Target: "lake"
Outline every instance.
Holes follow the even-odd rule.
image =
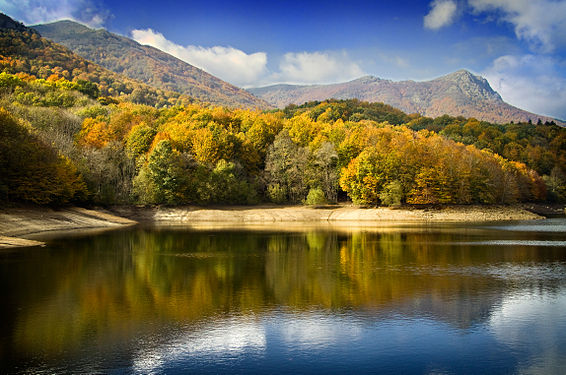
[[[470,224],[400,225],[380,228],[280,227],[246,229],[167,227],[136,227],[114,231],[48,236],[47,246],[0,251],[0,286],[2,295],[0,353],[0,373],[50,374],[55,373],[147,374],[222,373],[372,373],[439,374],[490,373],[563,374],[566,367],[566,218],[529,222]]]

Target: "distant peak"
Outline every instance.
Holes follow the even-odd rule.
[[[455,74],[466,75],[473,76],[473,74],[469,71],[465,69],[461,69],[451,74]]]
[[[349,82],[365,83],[368,83],[378,81],[381,79],[379,78],[371,75],[368,75],[355,79]]]
[[[457,86],[463,91],[469,94],[470,97],[481,98],[485,99],[490,98],[496,100],[502,100],[499,94],[494,90],[492,88],[487,80],[481,76],[472,73],[464,69],[462,69],[438,78],[431,82],[442,82]]]
[[[84,28],[88,28],[88,27],[78,22],[68,19],[63,19],[65,20],[60,20],[46,23],[45,25],[55,25],[53,24],[63,25],[76,26]]]
[[[450,73],[442,77],[439,78],[442,79],[466,79],[466,80],[482,78],[475,75],[469,71],[465,69],[460,69],[460,70]]]
[[[71,20],[61,20],[57,21],[33,26],[33,28],[40,30],[45,29],[49,29],[64,30],[71,33],[82,33],[92,31],[92,29],[87,26],[75,21]]]

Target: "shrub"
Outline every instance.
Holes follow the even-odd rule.
[[[327,203],[327,200],[322,189],[319,187],[315,187],[317,188],[311,188],[308,193],[306,200],[303,202],[307,205],[323,205]]]

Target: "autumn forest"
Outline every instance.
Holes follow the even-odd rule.
[[[350,201],[357,205],[503,204],[531,201],[564,201],[566,197],[566,129],[551,123],[494,124],[470,118],[445,116],[434,118],[405,113],[388,105],[350,100],[331,100],[294,105],[278,110],[232,109],[196,101],[186,96],[158,89],[109,71],[78,56],[17,23],[23,30],[3,30],[1,34],[0,81],[0,203],[26,202],[44,205],[79,204],[165,204],[169,205],[250,204],[262,203],[319,205]]]
[[[550,123],[497,125],[470,119],[445,116],[434,119],[406,114],[387,105],[354,100],[314,102],[270,111],[231,109],[203,104],[149,105],[135,97],[104,97],[96,83],[81,79],[69,80],[53,71],[45,80],[27,73],[0,73],[1,100],[0,167],[0,194],[3,202],[27,202],[52,205],[74,203],[117,204],[255,204],[264,202],[320,205],[350,200],[357,205],[501,204],[530,201],[565,200],[566,130]]]

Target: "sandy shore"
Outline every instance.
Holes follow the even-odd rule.
[[[95,228],[109,228],[137,224],[132,220],[114,215],[110,213],[99,210],[92,210],[75,207],[55,210],[46,208],[13,208],[0,210],[0,248],[31,246],[43,245],[42,242],[21,238],[23,236],[45,232]]]
[[[192,225],[198,224],[219,225],[279,225],[286,223],[294,227],[303,225],[336,224],[343,226],[371,225],[378,226],[393,225],[397,223],[473,222],[520,220],[530,220],[544,218],[518,206],[454,206],[437,209],[419,209],[361,208],[350,206],[343,206],[327,208],[312,208],[300,206],[281,207],[273,206],[204,208],[194,207],[161,207],[149,208],[129,207],[112,207],[111,212],[100,210],[90,210],[82,208],[68,208],[56,210],[41,208],[19,208],[0,210],[0,248],[41,245],[41,242],[22,238],[32,234],[56,231],[66,231],[76,229],[107,228],[132,225],[138,222],[155,224]]]
[[[117,207],[111,210],[114,214],[142,222],[149,222],[161,224],[168,223],[222,222],[227,223],[248,223],[252,224],[267,223],[303,222],[308,223],[337,222],[373,222],[377,223],[394,222],[475,222],[514,220],[526,220],[541,219],[542,217],[526,210],[520,206],[454,206],[437,209],[421,209],[361,208],[350,206],[343,206],[327,208],[312,208],[301,206],[280,207],[276,206],[262,206],[258,207],[231,207],[213,208],[179,207],[140,208],[132,207]]]

